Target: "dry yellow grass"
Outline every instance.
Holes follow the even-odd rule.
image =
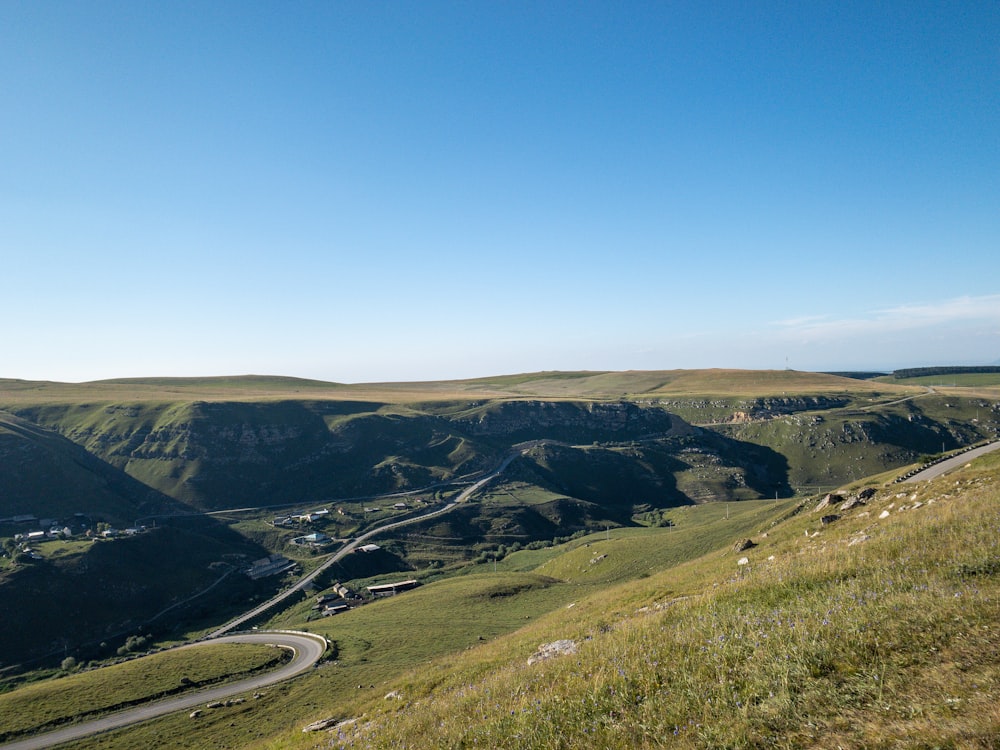
[[[894,394],[905,395],[926,392],[926,388],[855,380],[826,374],[785,371],[698,370],[577,373],[540,373],[453,381],[347,384],[277,377],[159,378],[70,383],[0,380],[0,406],[22,404],[108,402],[245,401],[302,399],[410,403],[502,398],[611,399],[689,396],[749,398],[768,396],[845,393],[856,394]]]

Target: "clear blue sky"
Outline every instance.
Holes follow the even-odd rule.
[[[1000,360],[1000,8],[996,2],[323,2],[58,2],[5,0],[0,6],[0,275],[3,293],[0,377],[75,381],[128,376],[283,374],[345,382],[457,378],[540,370],[701,368],[887,369],[925,364],[991,364]]]

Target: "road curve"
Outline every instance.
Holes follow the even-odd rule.
[[[498,467],[463,490],[453,501],[442,507],[421,515],[387,524],[369,531],[346,544],[319,567],[298,581],[294,586],[213,632],[206,640],[179,648],[192,648],[211,643],[266,643],[292,649],[295,654],[293,660],[276,671],[219,687],[133,708],[98,719],[0,746],[0,750],[38,750],[148,720],[165,714],[188,709],[288,679],[312,667],[325,652],[328,643],[321,636],[291,631],[265,631],[232,635],[223,635],[303,588],[324,570],[353,551],[371,537],[402,526],[421,521],[449,512],[503,472],[526,447],[509,454]]]
[[[902,481],[909,483],[928,481],[964,465],[980,455],[1000,449],[1000,440],[984,446],[963,452],[953,457],[935,464]]]
[[[192,648],[219,643],[239,643],[272,644],[279,647],[291,649],[294,653],[293,659],[274,671],[217,687],[135,707],[94,720],[1,745],[2,750],[38,750],[138,723],[170,713],[194,708],[213,701],[220,701],[237,694],[252,691],[293,677],[311,668],[324,654],[328,643],[321,636],[293,631],[261,631],[253,633],[231,635],[180,647]]]

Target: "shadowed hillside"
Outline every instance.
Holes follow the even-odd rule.
[[[117,523],[130,523],[140,516],[185,511],[185,507],[172,498],[146,485],[104,461],[81,446],[53,431],[45,429],[19,418],[0,412],[0,517],[27,515],[60,519],[78,513]]]

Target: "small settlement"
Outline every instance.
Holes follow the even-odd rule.
[[[324,616],[332,616],[348,610],[351,606],[349,600],[357,603],[360,599],[345,586],[335,581],[332,587],[332,592],[320,595],[316,597],[316,603],[312,608],[318,611]]]
[[[86,514],[76,512],[73,516],[61,519],[53,518],[40,518],[33,514],[20,514],[0,519],[0,527],[9,527],[14,532],[11,537],[15,545],[14,551],[25,553],[30,559],[39,560],[43,558],[31,545],[54,540],[85,540],[108,539],[136,536],[147,530],[145,526],[138,524],[122,529],[118,529],[105,522],[97,522]]]

